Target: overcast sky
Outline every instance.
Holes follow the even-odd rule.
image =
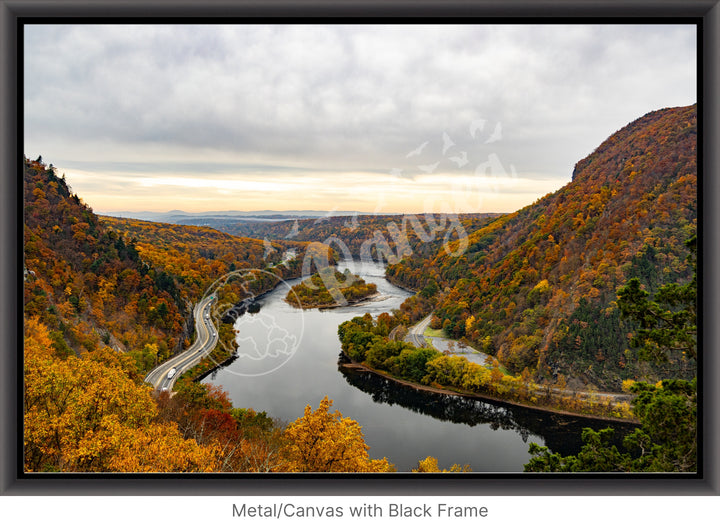
[[[181,209],[192,212],[215,210],[354,210],[366,212],[511,212],[568,183],[575,163],[622,126],[654,109],[689,105],[696,102],[696,27],[675,25],[369,26],[212,26],[29,25],[25,27],[24,147],[28,158],[40,156],[64,173],[70,185],[96,212]]]

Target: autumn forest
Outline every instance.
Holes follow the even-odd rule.
[[[583,431],[581,453],[564,456],[534,442],[528,446],[527,472],[582,471],[635,472],[696,470],[697,346],[697,223],[698,212],[697,107],[693,106],[651,111],[609,136],[597,149],[576,164],[569,184],[513,213],[486,213],[346,216],[278,221],[216,221],[204,226],[179,225],[97,215],[71,188],[71,180],[40,158],[23,160],[24,451],[26,473],[72,472],[393,472],[392,458],[375,456],[358,422],[333,409],[333,396],[315,405],[297,405],[304,415],[290,421],[234,403],[222,387],[201,382],[201,377],[234,357],[233,319],[218,320],[212,352],[178,377],[171,390],[158,390],[143,381],[150,371],[191,349],[201,336],[192,311],[220,278],[236,271],[264,271],[269,276],[253,279],[251,299],[243,282],[227,282],[212,291],[215,308],[234,309],[272,291],[282,282],[305,278],[288,292],[286,303],[297,309],[358,306],[335,331],[347,363],[388,380],[434,393],[442,391],[477,400],[489,399],[531,409],[620,421],[632,427],[621,446],[612,441],[612,429]],[[374,316],[363,312],[363,303],[378,295],[373,281],[334,266],[344,259],[382,260],[387,281],[412,293],[397,309]],[[485,366],[434,346],[430,333],[487,357]],[[433,456],[421,455],[414,472],[443,472]],[[425,346],[413,343],[413,328],[427,318]],[[461,462],[444,471],[469,472]]]

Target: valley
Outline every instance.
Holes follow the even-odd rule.
[[[280,472],[313,470],[408,471],[427,456],[439,458],[442,465],[467,464],[476,472],[511,471],[544,467],[553,454],[575,455],[591,436],[619,443],[633,426],[642,426],[657,447],[651,459],[630,454],[617,457],[623,468],[693,469],[694,385],[698,366],[696,313],[697,155],[696,105],[653,111],[621,128],[575,166],[571,183],[513,213],[352,214],[304,217],[302,213],[233,214],[207,213],[195,219],[176,212],[172,223],[97,215],[42,159],[24,161],[24,317],[26,325],[26,467],[33,471],[247,471]],[[648,426],[648,406],[666,394],[679,394],[687,410],[676,414],[675,431],[686,428],[680,460],[664,432]],[[326,449],[298,450],[307,428],[322,417],[333,444]],[[168,449],[181,449],[167,465],[151,453],[137,452],[127,434],[143,442],[158,437]],[[333,446],[352,433],[352,460],[336,465]],[[123,391],[120,397],[108,397],[94,382]],[[104,405],[92,417],[85,409],[88,402]],[[347,417],[327,410],[333,401]],[[317,450],[323,460],[303,461]]]

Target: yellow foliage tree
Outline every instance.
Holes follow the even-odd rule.
[[[636,381],[632,379],[627,379],[622,381],[622,391],[629,393],[631,389],[631,388],[635,383]]]
[[[466,330],[467,331],[471,331],[474,325],[476,320],[474,316],[470,315],[466,320],[465,326]]]
[[[424,459],[419,461],[417,469],[412,469],[412,472],[428,473],[467,472],[471,472],[472,470],[468,464],[461,466],[458,464],[453,464],[450,470],[439,468],[438,461],[435,457],[429,456]]]
[[[108,361],[110,349],[87,354],[85,358],[72,356],[62,359],[55,357],[47,328],[34,317],[26,322],[24,349],[24,462],[26,471],[209,471],[215,467],[215,449],[199,447],[195,441],[183,439],[175,424],[159,424],[154,421],[158,409],[150,394],[150,388],[134,383],[124,370],[125,361],[119,360],[119,364],[110,366],[103,363]]]
[[[338,411],[330,412],[332,401],[326,396],[315,411],[307,404],[303,417],[299,418],[287,427],[284,435],[287,442],[283,450],[286,470],[296,472],[387,472],[396,470],[385,458],[378,460],[370,459],[368,453],[369,446],[365,443],[360,426],[355,420],[345,417]]]
[[[113,431],[104,434],[104,442],[113,452],[107,464],[109,470],[119,472],[208,472],[217,471],[220,450],[217,445],[198,445],[195,440],[180,438],[176,424],[152,424],[146,427],[133,428],[120,425]]]

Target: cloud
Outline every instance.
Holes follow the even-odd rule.
[[[695,26],[661,25],[335,26],[29,25],[25,27],[25,148],[29,156],[42,155],[57,166],[99,171],[119,170],[202,175],[221,173],[284,175],[289,179],[328,171],[343,175],[355,172],[384,173],[391,180],[408,181],[438,162],[433,172],[446,172],[449,177],[466,175],[493,152],[506,166],[513,165],[521,175],[552,175],[569,179],[572,166],[621,126],[656,108],[693,104],[696,93]],[[411,160],[405,157],[427,140],[427,146]],[[466,151],[467,165],[451,162]],[[503,131],[497,141],[486,144],[495,130]],[[443,133],[455,143],[443,143]]]

